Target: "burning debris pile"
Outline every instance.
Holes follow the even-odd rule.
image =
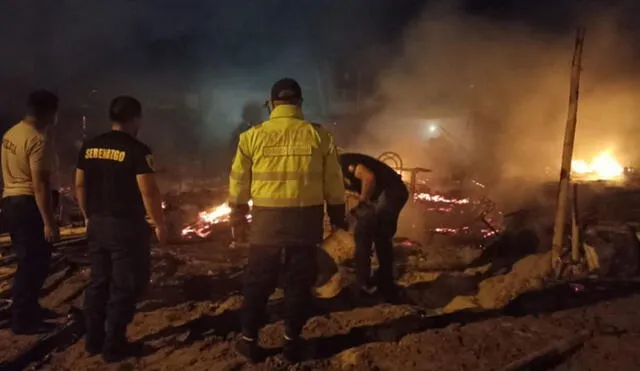
[[[232,209],[227,202],[226,202],[207,211],[200,212],[198,216],[198,221],[183,228],[181,234],[183,239],[190,239],[197,238],[204,239],[209,238],[215,229],[216,226],[221,225],[228,225]],[[252,215],[248,214],[247,219],[250,223]],[[252,207],[252,202],[249,200],[249,206]]]
[[[495,203],[485,196],[464,196],[457,192],[450,194],[439,194],[431,192],[416,192],[413,196],[413,207],[425,212],[429,216],[427,232],[481,240],[494,236],[502,230],[503,217],[501,212],[497,210]]]
[[[443,225],[431,228],[429,232],[451,235],[457,235],[478,236],[485,239],[494,235],[501,230],[502,216],[500,212],[496,210],[494,202],[485,197],[476,198],[466,197],[458,197],[433,193],[420,192],[413,194],[413,207],[419,208],[419,213],[436,213],[445,217],[436,218],[443,221]],[[231,207],[225,202],[208,210],[200,212],[196,221],[182,228],[180,237],[185,240],[210,238],[216,230],[223,230],[229,227]],[[251,221],[250,213],[246,220]],[[466,222],[461,222],[461,217]]]
[[[499,234],[503,229],[503,217],[493,201],[486,196],[486,190],[484,185],[472,179],[447,180],[441,185],[449,191],[433,191],[434,181],[430,176],[423,177],[432,171],[419,168],[403,169],[400,157],[394,154],[398,162],[393,164],[411,191],[410,202],[406,205],[404,215],[410,217],[401,218],[400,224],[405,224],[418,234],[411,237],[418,240],[428,239],[435,234],[459,237],[463,240],[479,242],[482,246],[486,239]],[[232,210],[228,203],[222,202],[215,207],[201,211],[206,208],[199,204],[197,213],[185,216],[174,234],[182,240],[207,239],[218,235],[218,231],[229,236],[233,234],[230,230],[229,222]],[[354,207],[352,196],[347,192],[346,197],[348,208]],[[425,221],[426,225],[416,225],[416,221]],[[225,193],[220,186],[218,197]],[[208,198],[199,197],[200,202]],[[178,200],[175,204],[186,204]],[[251,221],[250,213],[246,218]],[[414,233],[408,230],[409,235]]]
[[[466,239],[483,240],[499,233],[502,229],[502,215],[496,208],[495,203],[486,197],[473,192],[457,191],[442,193],[434,192],[425,185],[420,185],[413,194],[412,201],[405,207],[413,209],[409,212],[418,214],[421,220],[425,214],[428,220],[428,225],[425,232],[429,234],[438,234],[459,236]],[[217,235],[217,233],[229,235],[229,224],[231,208],[226,201],[216,206],[197,213],[197,217],[193,218],[181,225],[177,233],[180,240],[198,240],[211,238]],[[480,183],[474,182],[473,188],[485,188]],[[251,221],[250,213],[246,218]]]
[[[572,173],[574,179],[580,181],[617,181],[622,180],[625,173],[625,168],[608,152],[601,152],[589,162],[582,160],[576,160],[572,161],[571,168]]]

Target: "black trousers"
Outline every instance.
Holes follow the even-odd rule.
[[[13,296],[12,317],[13,315],[12,327],[16,329],[26,326],[39,319],[39,307],[38,298],[44,283],[48,275],[52,246],[44,238],[44,224],[35,200],[34,196],[14,196],[5,198],[2,202],[3,211],[3,222],[7,223],[8,228],[17,259],[17,269],[14,279],[12,291]]]
[[[372,245],[374,245],[379,264],[377,275],[378,284],[384,289],[393,285],[393,265],[394,261],[392,240],[397,230],[398,219],[401,211],[408,199],[408,191],[403,185],[383,191],[375,203],[375,207],[366,214],[359,217],[356,222],[354,233],[356,245],[356,274],[358,283],[363,286],[371,284],[371,255]]]
[[[144,219],[131,219],[91,216],[89,222],[87,232],[91,262],[91,279],[85,293],[84,307],[87,329],[87,341],[94,344],[104,342],[105,347],[117,346],[126,340],[126,328],[133,318],[136,302],[147,287],[150,276],[150,228]]]
[[[264,325],[266,314],[266,308],[269,296],[273,293],[278,283],[278,274],[284,267],[285,299],[284,297],[285,335],[292,340],[298,338],[310,314],[311,302],[311,289],[316,279],[317,274],[316,257],[318,245],[280,246],[250,245],[249,260],[245,272],[244,299],[242,309],[242,325],[243,335],[256,340],[260,328]]]

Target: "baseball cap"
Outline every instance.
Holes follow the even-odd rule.
[[[302,98],[302,94],[300,85],[294,79],[290,78],[283,78],[275,83],[272,87],[271,92],[271,100],[287,100],[299,98]]]

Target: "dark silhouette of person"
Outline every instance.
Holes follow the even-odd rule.
[[[230,152],[235,153],[238,143],[240,134],[251,128],[251,127],[260,123],[263,121],[264,105],[254,101],[251,101],[244,104],[242,111],[241,122],[237,125],[232,134],[230,146]]]

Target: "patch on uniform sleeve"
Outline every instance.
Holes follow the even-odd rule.
[[[264,156],[268,157],[283,156],[309,156],[312,154],[312,150],[311,146],[298,146],[294,147],[286,146],[270,146],[264,148],[262,152]]]
[[[146,155],[145,158],[147,164],[151,170],[155,172],[154,162],[153,157],[150,153],[149,155]]]

